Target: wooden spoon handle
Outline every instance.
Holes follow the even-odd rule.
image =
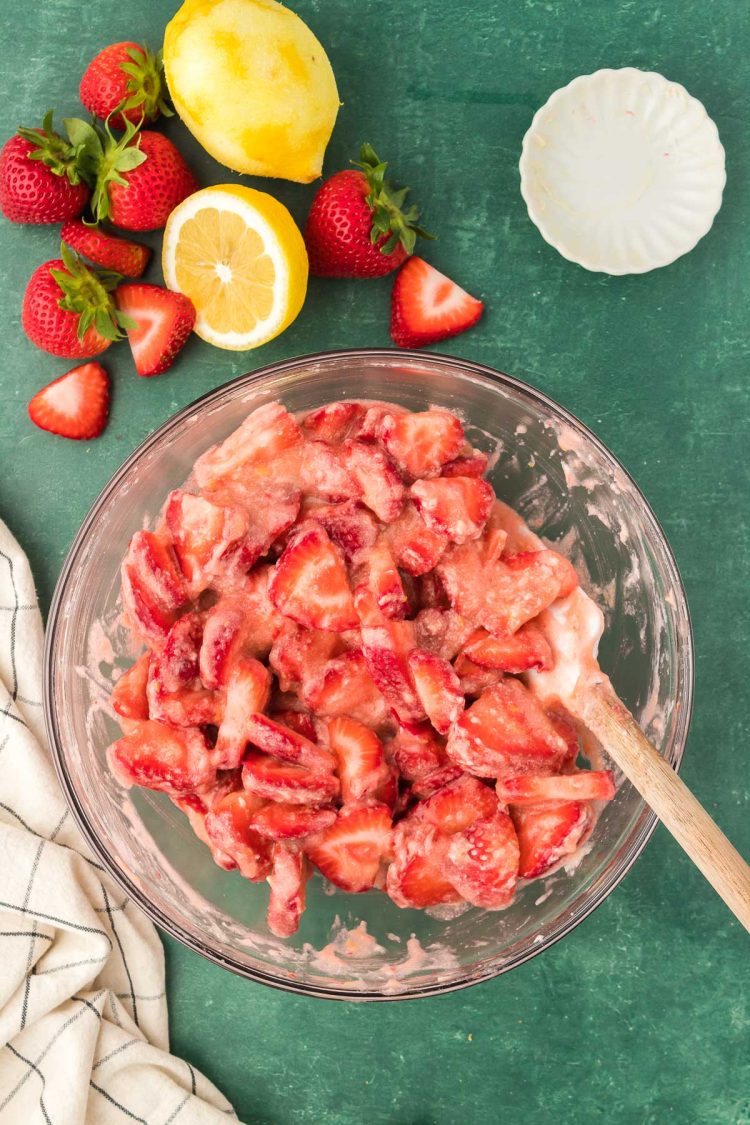
[[[685,784],[645,737],[631,714],[606,681],[589,687],[576,699],[574,709],[578,718],[597,738],[605,750],[643,797],[744,927],[750,932],[750,868]]]

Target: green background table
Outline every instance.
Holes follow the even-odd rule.
[[[488,302],[482,325],[443,350],[495,366],[529,381],[573,410],[602,437],[635,476],[665,527],[685,579],[694,621],[697,661],[696,704],[683,776],[745,854],[750,853],[747,770],[750,715],[747,687],[750,559],[748,496],[750,185],[750,5],[736,0],[524,0],[297,0],[295,6],[328,48],[344,103],[327,157],[326,170],[341,168],[367,138],[414,189],[429,227],[441,235],[428,257]],[[166,938],[172,1046],[221,1085],[244,1122],[427,1125],[473,1122],[742,1123],[750,1122],[750,1027],[747,937],[661,827],[635,868],[609,899],[566,940],[509,975],[462,993],[404,1004],[356,1005],[306,1000],[237,979]],[[727,154],[728,186],[715,227],[691,254],[669,267],[641,277],[611,278],[584,272],[548,248],[528,219],[519,193],[518,156],[531,117],[552,91],[578,74],[623,64],[654,69],[687,86],[716,120]],[[21,293],[34,265],[56,255],[56,228],[24,228],[0,224],[0,513],[28,551],[46,608],[65,552],[87,509],[112,472],[153,428],[207,389],[260,364],[323,348],[388,344],[389,280],[353,283],[312,280],[307,306],[289,332],[254,354],[224,353],[192,341],[171,373],[152,381],[135,378],[126,344],[105,356],[115,384],[111,421],[103,438],[83,446],[42,434],[27,421],[26,403],[36,389],[71,366],[35,351],[19,329]],[[0,137],[21,123],[36,124],[50,104],[66,116],[80,111],[75,90],[85,62],[106,43],[126,37],[157,44],[175,6],[168,0],[39,1],[31,6],[0,0],[0,72],[4,77]],[[168,131],[179,139],[204,184],[231,180],[173,121]],[[303,220],[313,188],[261,180]]]

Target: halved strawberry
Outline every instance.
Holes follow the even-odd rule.
[[[464,708],[464,699],[458,678],[450,663],[435,654],[415,648],[408,656],[408,665],[419,700],[428,718],[437,731],[442,734],[447,734],[453,723],[457,720]]]
[[[442,477],[432,480],[418,480],[411,486],[411,495],[422,517],[429,529],[448,538],[455,543],[461,544],[477,538],[481,535],[491,510],[494,498],[492,487],[484,480],[471,477]]]
[[[129,278],[140,278],[146,268],[151,252],[149,247],[140,243],[121,238],[97,226],[91,226],[79,219],[71,219],[64,223],[60,235],[63,242],[95,264]]]
[[[224,442],[210,449],[199,458],[194,467],[195,478],[200,488],[208,488],[229,477],[234,478],[248,468],[268,465],[286,451],[295,447],[303,441],[303,434],[297,422],[279,402],[272,402],[256,408]]]
[[[503,636],[514,632],[523,624],[532,619],[558,599],[571,593],[578,584],[577,574],[571,564],[555,551],[545,549],[506,556],[489,570],[485,594],[485,604],[480,615],[482,624],[494,635]]]
[[[274,721],[292,729],[305,738],[314,743],[318,741],[315,724],[312,716],[309,712],[286,709],[272,711],[268,716]]]
[[[305,851],[312,862],[328,880],[345,891],[357,893],[370,889],[375,883],[382,861],[389,852],[391,839],[391,817],[389,809],[383,805],[366,805],[342,809],[335,823],[306,842]]]
[[[402,581],[387,543],[384,539],[380,539],[368,552],[363,568],[366,572],[366,582],[369,589],[374,596],[378,606],[386,617],[398,619],[405,616],[407,608],[407,599]]]
[[[106,426],[109,409],[109,378],[103,366],[96,362],[88,362],[71,370],[48,384],[34,395],[28,406],[28,413],[32,422],[41,429],[59,436],[75,440],[88,440],[99,436]]]
[[[148,701],[146,692],[151,654],[147,651],[129,668],[122,674],[115,684],[110,698],[113,709],[118,715],[127,720],[145,720],[149,719]]]
[[[330,753],[290,728],[274,721],[263,714],[255,713],[246,716],[244,726],[248,733],[248,740],[255,746],[277,759],[307,767],[312,770],[332,773],[335,767],[335,760]]]
[[[444,743],[438,738],[433,728],[427,723],[418,724],[402,723],[399,727],[396,735],[389,745],[389,751],[400,773],[405,780],[414,782],[440,769],[447,764],[448,759],[445,753]]]
[[[464,443],[463,427],[455,414],[433,409],[423,412],[386,415],[380,426],[380,440],[402,471],[412,479],[435,476],[445,464],[453,460],[458,454]]]
[[[301,457],[300,480],[303,492],[309,495],[332,501],[340,501],[358,498],[361,490],[345,467],[342,454],[324,441],[309,441],[304,446]]]
[[[600,771],[587,770],[555,776],[546,776],[524,775],[507,777],[497,782],[496,790],[499,800],[505,804],[526,805],[549,801],[565,801],[610,800],[616,793],[612,771],[608,770]]]
[[[447,537],[430,530],[412,502],[408,500],[397,519],[392,522],[386,530],[385,537],[398,566],[409,574],[417,576],[428,574],[436,566],[449,544]]]
[[[351,650],[340,655],[327,663],[318,676],[305,686],[303,694],[305,703],[320,717],[331,717],[346,715],[373,728],[380,726],[387,718],[389,711],[384,698],[371,676],[365,658],[360,650]]]
[[[467,775],[463,776],[441,787],[425,800],[421,800],[413,809],[409,815],[409,819],[431,824],[447,835],[451,835],[464,830],[477,820],[493,816],[498,810],[498,798],[491,788],[475,778]]]
[[[217,505],[202,497],[174,489],[169,495],[165,511],[165,521],[171,535],[177,557],[192,597],[196,597],[209,586],[232,550],[246,536],[250,526],[247,513],[237,505]]]
[[[302,422],[303,429],[315,439],[335,444],[341,443],[355,432],[365,415],[366,409],[364,405],[358,402],[338,401],[326,405],[306,415]]]
[[[257,712],[262,712],[268,704],[271,688],[271,675],[265,666],[253,658],[239,658],[232,664],[227,684],[225,705],[215,748],[218,767],[222,769],[232,769],[239,766],[251,737],[252,727],[251,720]]]
[[[322,831],[335,822],[337,815],[336,810],[330,807],[322,808],[309,807],[297,804],[270,803],[265,805],[252,815],[251,822],[253,830],[266,839],[274,840],[297,839]]]
[[[309,521],[299,527],[278,561],[269,589],[271,600],[280,612],[303,625],[336,632],[342,632],[355,627],[358,621],[344,563],[338,550],[333,544],[320,524]]]
[[[281,690],[288,691],[316,680],[329,660],[340,648],[340,635],[316,629],[310,629],[292,622],[286,622],[285,627],[279,634],[273,643],[269,656],[269,664],[278,677]]]
[[[446,857],[445,873],[461,896],[472,905],[490,910],[503,909],[512,902],[519,871],[519,844],[513,822],[507,813],[498,809],[491,815],[476,821],[451,838]]]
[[[553,668],[554,660],[551,646],[540,629],[530,623],[526,623],[511,635],[499,638],[493,636],[483,629],[476,630],[469,638],[462,650],[462,654],[481,667],[499,669],[507,673],[519,674],[533,668],[547,670]]]
[[[595,822],[595,817],[589,805],[578,800],[552,804],[520,806],[512,806],[510,811],[516,830],[520,851],[519,877],[527,879],[532,879],[548,873],[576,850],[589,834]]]
[[[472,624],[453,611],[429,608],[420,610],[414,619],[417,646],[446,660],[453,660],[473,631]]]
[[[359,487],[364,504],[373,511],[382,522],[389,523],[398,517],[403,505],[405,494],[404,485],[389,456],[379,447],[348,439],[342,446],[343,456],[349,472]]]
[[[449,758],[468,772],[481,777],[502,777],[512,773],[538,772],[540,768],[556,769],[568,751],[566,745],[533,695],[520,681],[508,678],[488,689],[453,725],[446,749]]]
[[[241,789],[221,798],[206,815],[205,822],[206,831],[212,844],[233,859],[243,876],[252,881],[260,881],[266,877],[270,869],[270,849],[261,835],[254,830],[252,819],[262,804],[255,798]]]
[[[309,874],[309,868],[305,855],[294,845],[277,843],[273,845],[271,856],[272,870],[268,878],[270,893],[267,914],[267,923],[270,931],[278,937],[285,938],[292,936],[298,929],[300,917],[304,913],[306,885]]]
[[[355,603],[361,622],[362,651],[370,674],[388,704],[401,721],[418,722],[425,718],[425,712],[416,693],[408,665],[408,656],[415,646],[413,623],[405,621],[393,621],[383,615],[370,591],[363,587],[358,587],[355,593]]]
[[[141,376],[154,376],[162,373],[172,366],[177,356],[187,342],[195,322],[196,312],[191,300],[184,295],[153,284],[137,282],[120,285],[114,294],[118,308],[135,322],[135,327],[126,328],[128,338],[137,372]]]
[[[177,730],[151,720],[134,725],[133,731],[111,745],[108,752],[111,768],[124,785],[134,784],[176,795],[190,793],[211,783],[216,773],[211,754],[203,734],[196,730]]]
[[[273,759],[266,754],[249,751],[245,757],[242,770],[242,782],[245,789],[253,795],[280,802],[320,805],[330,801],[339,794],[339,781],[333,774]]]
[[[159,647],[176,617],[176,611],[188,601],[188,593],[169,544],[162,538],[149,531],[139,531],[132,536],[122,567],[122,600],[133,629],[149,643]]]
[[[310,513],[310,517],[321,524],[334,544],[340,548],[347,562],[351,563],[357,560],[358,556],[374,544],[378,534],[378,525],[374,516],[364,505],[357,501],[348,501],[341,504],[318,506]]]
[[[443,465],[440,475],[444,477],[465,477],[482,478],[487,470],[489,459],[486,454],[477,449],[472,449],[470,453],[466,453]]]
[[[411,255],[398,273],[393,287],[391,311],[391,336],[399,347],[416,348],[454,336],[470,328],[478,322],[484,310],[483,303],[470,295],[445,275],[436,270],[421,258]]]
[[[372,730],[350,717],[340,716],[328,722],[328,734],[329,744],[337,762],[337,770],[341,785],[341,794],[344,804],[354,803],[375,797],[388,779],[388,771],[382,744]]]
[[[386,879],[386,892],[400,908],[424,908],[446,903],[458,903],[461,897],[443,872],[449,841],[431,823],[401,822],[393,833],[394,860],[389,866]]]

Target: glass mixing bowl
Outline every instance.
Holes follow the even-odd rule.
[[[340,398],[386,399],[417,411],[432,403],[462,412],[471,442],[497,457],[490,478],[499,496],[519,510],[537,532],[573,559],[585,587],[604,609],[607,623],[599,657],[614,686],[665,758],[678,767],[689,726],[692,689],[692,641],[685,595],[671,551],[647,502],[612,454],[575,418],[537,391],[504,374],[455,358],[391,350],[335,351],[274,364],[215,389],[165,423],[136,450],[101,493],[74,541],[56,588],[46,635],[45,713],[59,777],[81,829],[102,863],[159,926],[194,950],[241,975],[288,990],[322,997],[371,1000],[432,995],[482,981],[515,967],[566,935],[614,889],[643,849],[656,821],[635,790],[621,778],[616,798],[604,808],[593,837],[570,869],[522,886],[511,908],[495,913],[474,909],[450,921],[439,921],[417,910],[400,910],[381,892],[353,895],[335,892],[316,875],[308,885],[308,905],[298,934],[285,941],[273,937],[265,923],[268,888],[219,869],[178,810],[161,793],[122,789],[107,767],[105,749],[121,733],[106,705],[114,667],[130,664],[134,654],[118,616],[119,566],[132,533],[155,519],[169,490],[185,481],[198,454],[230,433],[257,406],[279,398],[291,411],[303,411]]]

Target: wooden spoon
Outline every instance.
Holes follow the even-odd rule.
[[[643,734],[632,715],[619,699],[606,678],[590,683],[575,693],[567,705],[577,719],[598,739],[604,749],[638,791],[744,927],[750,933],[750,868],[685,784]]]

